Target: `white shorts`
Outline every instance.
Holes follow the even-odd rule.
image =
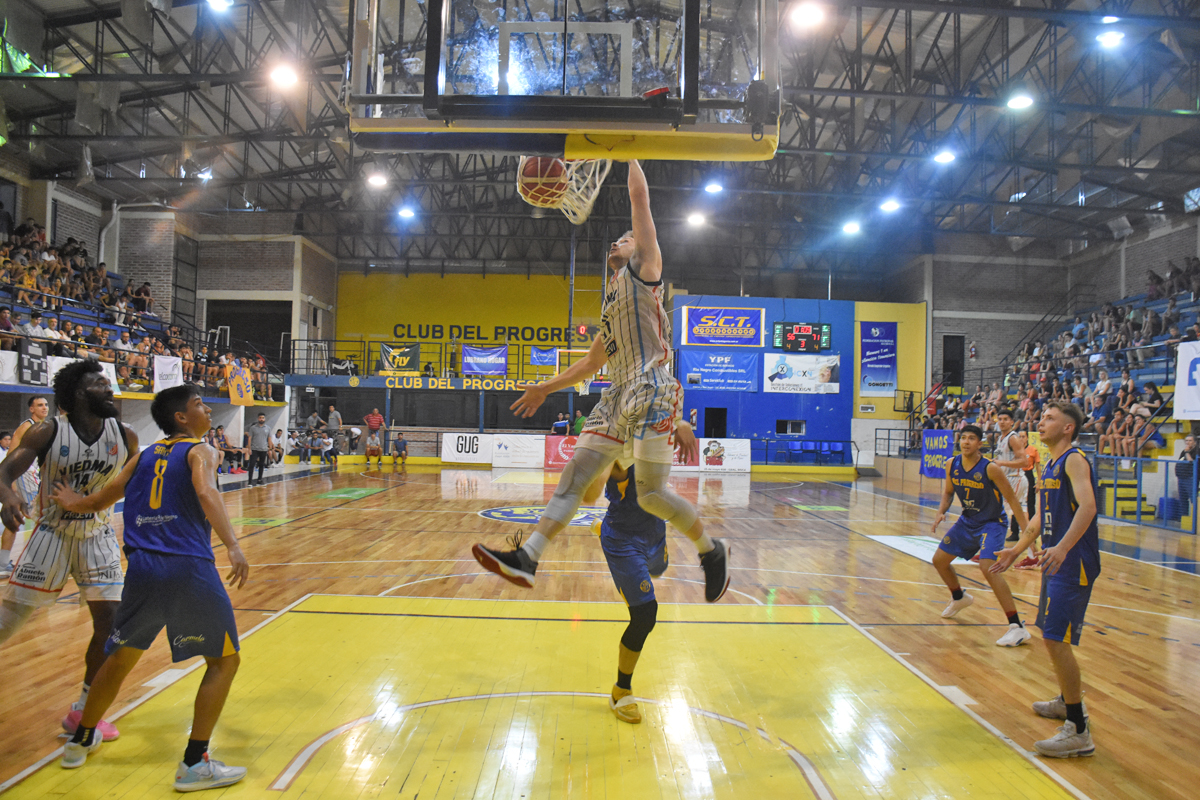
[[[1028,493],[1028,481],[1023,472],[1017,474],[1008,476],[1008,480],[1012,488],[1021,508],[1024,509],[1027,501]]]
[[[40,606],[54,604],[65,585],[68,577],[73,577],[78,585],[81,601],[120,601],[124,582],[117,537],[113,528],[106,528],[97,535],[87,538],[66,537],[48,527],[38,526],[32,533],[29,540],[16,561],[5,597],[27,605]]]
[[[679,419],[682,400],[682,387],[666,368],[660,367],[642,375],[640,380],[623,384],[614,384],[603,390],[600,400],[590,413],[576,446],[620,455],[632,446],[632,456],[638,460],[668,464],[673,462],[675,443],[675,427]]]

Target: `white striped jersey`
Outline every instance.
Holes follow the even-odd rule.
[[[27,501],[31,498],[37,495],[40,484],[40,466],[35,459],[28,469],[19,477],[17,482],[19,487]],[[36,423],[31,418],[27,418],[22,424],[28,424],[25,433]]]
[[[1010,431],[1009,435],[1001,437],[997,443],[995,450],[995,460],[1002,461],[1014,461],[1019,459],[1013,448],[1017,434],[1017,431]],[[1006,477],[1012,478],[1023,474],[1023,471],[1017,468],[1009,467],[1001,467]]]
[[[85,442],[64,415],[51,420],[57,427],[51,445],[41,462],[41,483],[38,495],[38,525],[55,531],[61,535],[73,538],[91,538],[111,528],[111,508],[97,513],[78,513],[66,511],[51,496],[56,482],[61,480],[80,494],[89,494],[98,490],[119,473],[128,458],[126,436],[119,420],[114,417],[105,419],[99,438],[91,443]]]
[[[608,374],[614,385],[628,384],[638,380],[643,374],[661,366],[669,366],[671,355],[671,327],[669,318],[663,306],[662,281],[647,283],[642,280],[627,265],[616,272],[605,289],[601,334],[608,360]]]

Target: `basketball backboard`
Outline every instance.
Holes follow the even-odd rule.
[[[357,146],[376,152],[482,152],[612,159],[766,160],[773,157],[778,139],[778,0],[705,0],[671,0],[643,7],[610,5],[606,0],[501,2],[490,0],[429,0],[423,5],[396,0],[369,0],[358,4],[349,80],[350,130]],[[404,31],[416,32],[405,42]]]

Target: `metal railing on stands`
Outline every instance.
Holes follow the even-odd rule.
[[[921,454],[921,428],[909,429],[883,428],[877,428],[875,432],[875,456],[882,456],[908,458],[919,458]]]
[[[857,448],[852,440],[780,439],[762,438],[764,439],[751,439],[751,462],[757,464],[802,464],[844,466],[855,466],[857,462]]]
[[[1195,505],[1198,476],[1194,462],[1165,457],[1155,458],[1126,458],[1121,456],[1095,455],[1093,461],[1099,491],[1098,514],[1103,517],[1193,534],[1197,534],[1197,517]]]
[[[416,374],[431,377],[460,377],[464,375],[461,357],[462,344],[402,341],[384,342],[366,342],[359,340],[296,340],[291,343],[290,371],[295,374],[318,375],[332,375],[337,374],[371,376],[380,373],[382,347],[398,350],[419,346],[418,366],[413,370]],[[540,345],[509,344],[505,377],[520,381],[538,381],[545,380],[556,374],[556,365],[531,365],[533,348]],[[481,347],[499,346],[480,342]]]

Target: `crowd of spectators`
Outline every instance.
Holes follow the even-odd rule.
[[[306,418],[303,428],[289,430],[283,451],[290,455],[299,457],[303,463],[313,457],[319,457],[321,463],[336,467],[338,456],[357,454],[359,443],[363,444],[368,466],[374,458],[381,467],[385,457],[390,457],[393,464],[406,464],[408,456],[408,443],[399,427],[389,427],[377,407],[362,418],[362,427],[347,425],[335,405],[330,404],[323,419],[319,410],[315,410]]]

